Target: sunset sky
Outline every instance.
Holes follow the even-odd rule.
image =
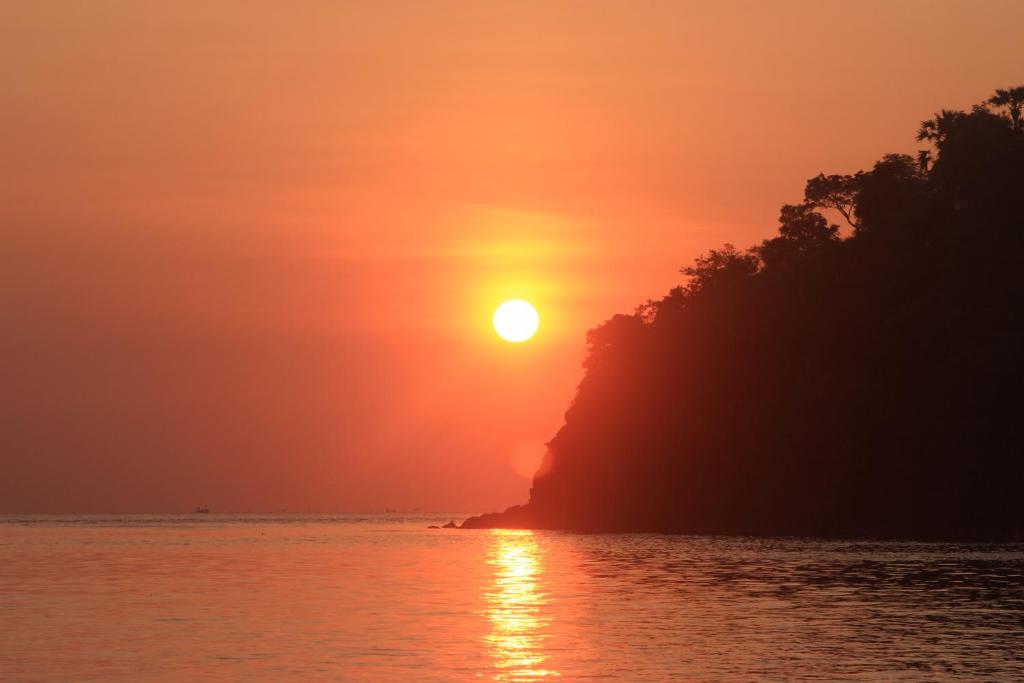
[[[725,241],[747,247],[773,233],[780,204],[800,199],[805,179],[819,172],[854,172],[888,152],[914,152],[917,123],[939,108],[964,108],[1023,78],[1021,2],[317,2],[6,1],[0,10],[0,512],[186,511],[205,503],[215,510],[355,511],[418,507],[425,510],[488,511],[526,500],[531,471],[574,395],[587,328],[667,291],[694,256]],[[542,318],[537,336],[519,345],[502,341],[490,326],[494,307],[509,297],[532,301]]]

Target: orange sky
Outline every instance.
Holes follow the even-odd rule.
[[[773,232],[779,204],[798,199],[807,176],[865,168],[886,151],[913,151],[917,123],[939,107],[965,107],[1024,79],[1020,2],[359,2],[139,2],[7,0],[0,10],[0,511],[175,511],[206,503],[216,510],[372,510],[387,507],[487,511],[525,500],[529,482],[515,471],[556,431],[578,380],[585,329],[678,283],[677,269],[703,250],[729,240],[745,247]],[[522,346],[501,342],[489,328],[492,308],[510,296],[530,299],[543,317],[538,337]]]

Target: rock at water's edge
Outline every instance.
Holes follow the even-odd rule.
[[[527,529],[532,528],[528,505],[518,505],[509,508],[503,512],[488,513],[466,519],[461,525],[461,529]]]

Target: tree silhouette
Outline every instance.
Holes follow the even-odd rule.
[[[1021,110],[1024,103],[1024,86],[1017,86],[1017,87],[1006,89],[997,89],[994,95],[987,100],[988,104],[1000,107],[1005,107],[1012,122],[1012,126],[1014,130],[1020,130],[1021,126]]]
[[[829,208],[834,209],[842,215],[849,225],[856,228],[858,223],[855,217],[855,204],[861,174],[851,175],[830,175],[820,174],[814,178],[808,180],[805,190],[805,198],[809,205],[820,208]]]
[[[965,115],[964,112],[944,109],[936,113],[933,119],[926,120],[921,122],[916,139],[919,141],[929,141],[938,144],[944,141],[958,121]]]

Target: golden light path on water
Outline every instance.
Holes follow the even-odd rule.
[[[496,680],[517,681],[532,681],[558,676],[558,672],[545,667],[546,657],[544,649],[545,631],[551,619],[544,614],[547,598],[542,583],[544,569],[540,549],[531,530],[494,530],[487,560],[493,570],[492,590],[486,593],[487,613],[492,629],[486,640],[495,666],[499,671]]]

